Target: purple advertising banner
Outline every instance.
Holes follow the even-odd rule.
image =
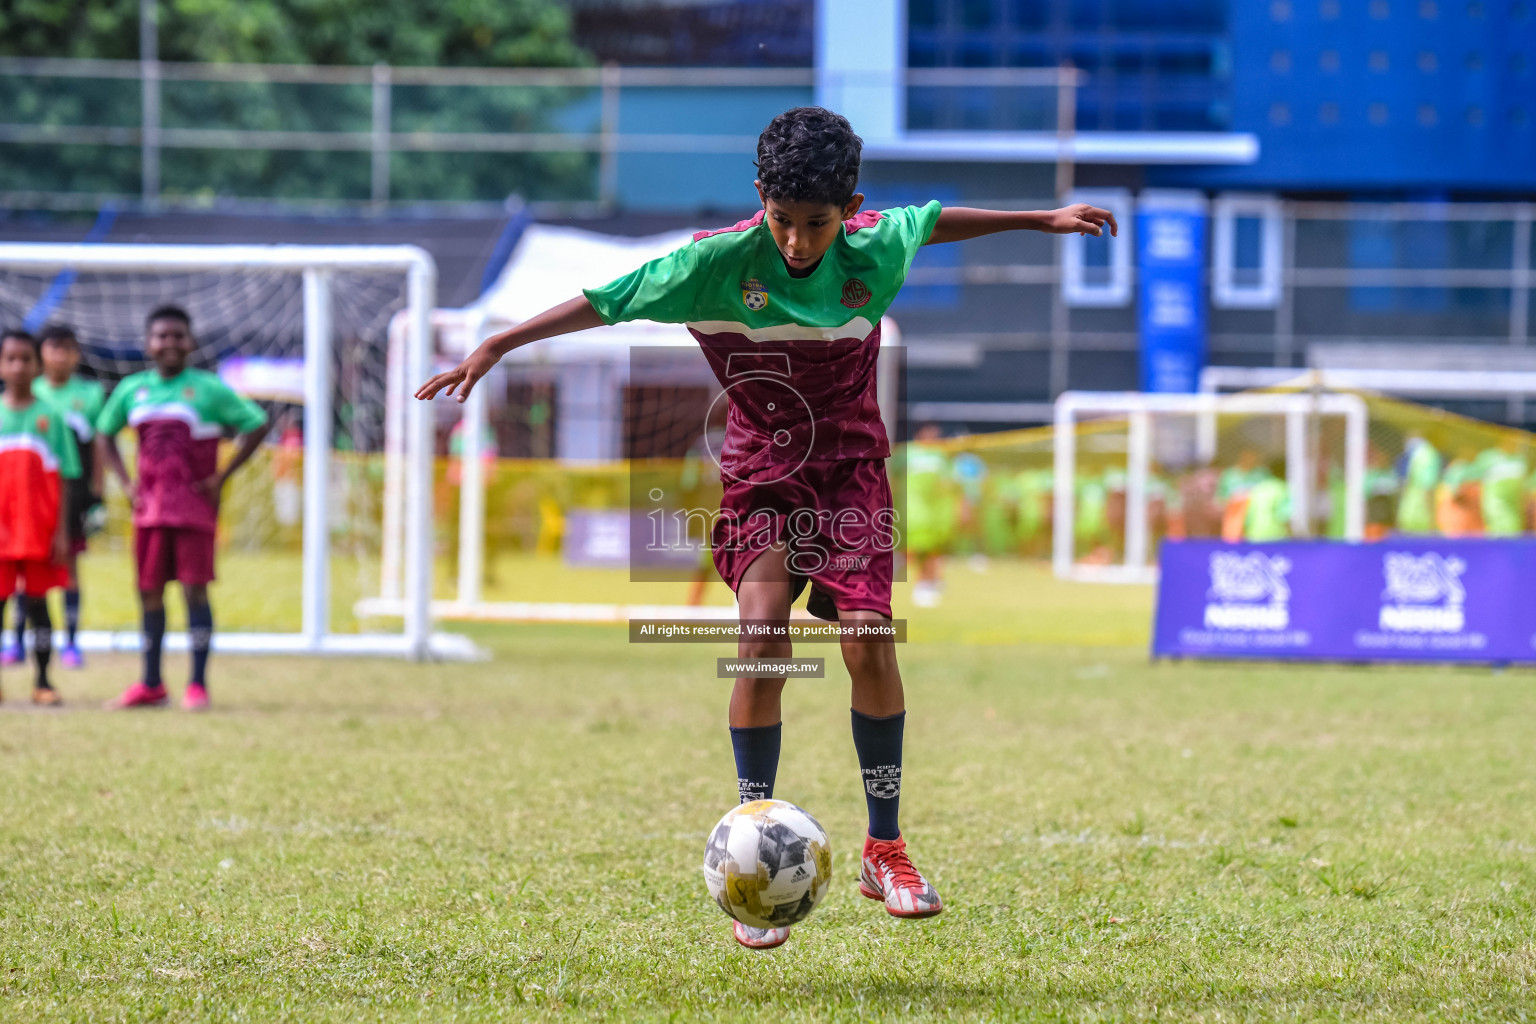
[[[1536,662],[1536,539],[1467,539],[1399,538],[1375,543],[1301,541],[1260,544],[1230,544],[1213,540],[1168,541],[1161,547],[1161,570],[1152,648],[1154,656],[1361,661],[1427,661]]]

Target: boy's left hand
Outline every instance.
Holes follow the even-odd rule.
[[[67,565],[70,553],[70,545],[68,535],[62,531],[58,531],[55,535],[53,542],[51,555],[53,564],[60,566]]]
[[[226,481],[224,473],[216,473],[196,483],[193,486],[211,502],[217,506],[220,502],[222,489]]]
[[[1112,236],[1118,236],[1118,226],[1114,216],[1110,211],[1094,207],[1085,203],[1079,203],[1049,212],[1044,230],[1050,233],[1064,234],[1077,233],[1086,235],[1101,236],[1106,222]]]

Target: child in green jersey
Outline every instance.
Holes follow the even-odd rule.
[[[46,599],[47,591],[64,586],[69,578],[63,563],[67,550],[68,481],[79,476],[80,469],[75,442],[59,408],[35,395],[32,385],[41,367],[38,342],[27,331],[13,330],[0,335],[0,380],[6,388],[0,400],[0,595],[18,591],[33,632],[33,648],[37,670],[32,702],[45,706],[61,703],[47,676],[51,656],[52,626]]]
[[[937,423],[926,423],[919,427],[906,452],[907,545],[910,558],[916,571],[912,600],[920,607],[935,607],[940,603],[943,587],[942,560],[952,539],[957,513],[958,495],[949,454],[936,443],[942,439],[942,430]]]
[[[32,390],[38,397],[59,407],[77,442],[82,470],[81,475],[68,482],[69,497],[66,527],[70,543],[66,564],[70,579],[64,590],[65,644],[59,653],[61,666],[72,669],[82,668],[83,659],[77,643],[80,608],[80,596],[77,568],[78,557],[86,548],[88,518],[99,511],[102,489],[102,462],[96,457],[94,421],[105,400],[101,382],[78,375],[81,352],[73,329],[55,324],[44,328],[39,334],[42,374],[33,382]],[[21,661],[25,615],[22,595],[17,595],[14,618],[14,642],[5,645],[0,657],[6,665]]]
[[[162,679],[162,653],[166,619],[163,590],[172,579],[180,583],[186,602],[192,672],[181,704],[189,712],[208,709],[207,669],[214,626],[207,586],[215,579],[216,526],[224,483],[254,454],[270,428],[267,415],[258,405],[237,394],[214,373],[187,365],[196,345],[189,313],[177,306],[161,306],[147,316],[145,350],[155,367],[120,380],[96,421],[105,463],[121,484],[133,510],[137,586],[142,611],[144,676],[107,705],[113,709],[163,706],[169,698]],[[137,476],[130,476],[115,437],[129,426],[138,434]],[[219,442],[228,432],[240,436],[235,452],[223,469],[219,469]]]
[[[1486,536],[1516,536],[1524,531],[1524,487],[1528,468],[1520,437],[1511,432],[1494,447],[1481,452],[1473,464],[1480,487],[1480,507]]]
[[[77,372],[81,361],[81,351],[74,331],[66,326],[47,326],[40,334],[43,374],[34,384],[34,393],[58,406],[64,413],[66,422],[75,436],[80,456],[82,474],[70,483],[68,527],[70,546],[67,562],[70,584],[64,589],[65,644],[60,653],[60,663],[67,668],[81,668],[83,660],[77,644],[81,599],[78,572],[78,556],[86,550],[89,521],[93,514],[99,514],[103,482],[103,460],[97,457],[94,423],[105,402],[104,388],[99,381],[83,377]]]
[[[869,818],[859,889],[899,918],[929,917],[941,911],[940,897],[909,860],[898,824],[905,700],[893,643],[866,639],[890,619],[895,513],[884,464],[891,450],[875,397],[881,321],[921,246],[1016,230],[1099,235],[1117,228],[1110,212],[1083,204],[1041,212],[941,208],[939,203],[867,212],[857,188],[862,143],[843,116],[808,106],[776,116],[759,138],[756,190],[763,209],[748,221],[695,236],[691,243],[603,287],[595,288],[484,342],[457,367],[427,380],[416,393],[418,400],[456,392],[460,402],[508,351],[541,339],[635,319],[687,324],[730,401],[720,463],[726,486],[711,540],[717,569],[737,595],[741,621],[772,624],[775,635],[743,634],[738,647],[742,659],[784,658],[791,653],[785,631],[792,601],[810,583],[808,610],[848,628],[841,651],[852,682],[852,728]],[[765,671],[737,678],[728,709],[739,796],[745,801],[771,798],[781,744],[780,704],[785,678]],[[753,928],[735,922],[735,939],[751,949],[773,948],[788,939],[789,927]]]
[[[1397,510],[1396,527],[1400,533],[1411,535],[1429,535],[1435,533],[1434,493],[1440,479],[1442,464],[1440,453],[1424,438],[1413,434],[1405,443],[1402,461],[1402,490]]]

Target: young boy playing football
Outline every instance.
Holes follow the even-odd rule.
[[[183,698],[183,708],[197,712],[208,707],[206,671],[214,624],[206,586],[214,579],[215,536],[219,501],[225,482],[255,451],[269,429],[266,414],[258,405],[236,394],[213,373],[186,366],[195,345],[189,314],[176,306],[156,308],[146,319],[146,353],[155,368],[124,378],[113,391],[96,423],[107,466],[121,482],[133,507],[138,586],[142,609],[145,676],[107,705],[115,709],[165,705],[168,696],[161,675],[165,622],[164,587],[172,578],[180,582],[186,602],[192,661],[190,680]],[[116,435],[130,424],[138,431],[138,482],[131,480],[116,444]],[[218,442],[227,429],[240,435],[234,456],[221,471],[218,466]]]
[[[841,115],[810,106],[778,115],[759,138],[756,189],[764,210],[733,227],[697,234],[690,244],[486,341],[456,368],[432,378],[416,393],[419,400],[456,392],[460,402],[506,352],[541,339],[635,319],[687,324],[731,399],[720,461],[726,487],[711,541],[718,571],[737,594],[741,621],[786,623],[794,597],[810,582],[809,611],[852,628],[889,621],[893,562],[893,505],[885,467],[890,448],[875,397],[881,318],[900,288],[919,247],[1016,229],[1097,234],[1117,228],[1110,213],[1083,204],[1048,212],[1008,212],[928,206],[866,212],[856,191],[862,142]],[[844,638],[842,653],[852,681],[852,728],[870,819],[862,864],[860,891],[900,918],[939,914],[941,899],[909,860],[898,824],[905,705],[893,643]],[[740,798],[771,798],[780,750],[783,677],[737,678],[728,708]],[[773,948],[788,939],[788,928],[757,929],[735,923],[734,938],[748,948]],[[791,645],[782,639],[743,639],[738,646],[742,658],[788,657]]]
[[[67,585],[68,572],[64,565],[69,548],[67,529],[69,491],[66,482],[79,478],[80,466],[75,441],[60,410],[34,394],[33,382],[42,369],[38,342],[25,331],[7,331],[0,339],[0,379],[6,387],[0,399],[0,594],[12,594],[19,585],[26,616],[32,628],[36,673],[32,702],[52,706],[61,703],[48,678],[53,629],[46,601],[47,591]]]

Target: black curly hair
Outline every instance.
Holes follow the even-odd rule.
[[[75,331],[67,325],[57,324],[44,327],[38,337],[41,345],[58,345],[78,348],[79,344]]]
[[[192,326],[191,316],[181,307],[176,305],[162,305],[151,311],[145,319],[145,326],[147,331],[157,320],[172,320],[182,322],[190,333]]]
[[[794,107],[776,116],[761,134],[758,143],[756,166],[763,193],[768,199],[831,204],[843,207],[855,193],[859,175],[862,141],[845,117],[820,107]]]

